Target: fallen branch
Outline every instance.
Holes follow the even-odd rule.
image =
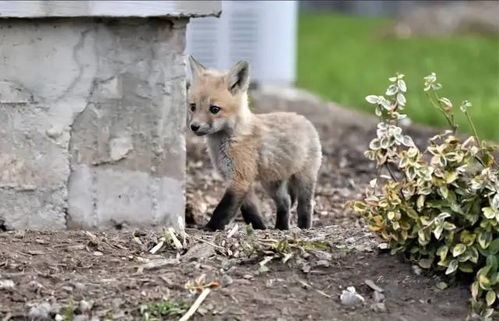
[[[190,319],[195,313],[211,291],[211,289],[209,288],[204,288],[200,295],[198,297],[193,304],[185,314],[178,320],[181,321],[186,321]]]

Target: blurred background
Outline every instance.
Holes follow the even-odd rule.
[[[297,86],[346,107],[373,113],[372,107],[363,98],[370,94],[384,94],[390,76],[398,72],[406,75],[408,104],[406,110],[412,121],[445,128],[446,122],[428,102],[423,91],[423,77],[434,71],[444,87],[440,94],[454,103],[461,131],[470,131],[457,106],[465,99],[473,102],[471,113],[481,135],[486,138],[499,141],[499,2],[493,1],[269,1],[222,1],[222,17],[193,19],[188,27],[187,51],[207,66],[225,69],[242,58],[252,62],[252,74],[255,85]]]

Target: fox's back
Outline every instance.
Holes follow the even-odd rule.
[[[322,154],[319,137],[315,128],[304,116],[288,112],[275,112],[277,113],[259,114],[255,114],[255,129],[259,138],[258,159],[258,180],[265,181],[280,180],[301,171],[306,167],[317,168],[320,166]]]

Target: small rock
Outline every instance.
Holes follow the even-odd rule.
[[[223,275],[221,282],[224,287],[231,285],[234,281],[233,280],[229,275],[225,274],[226,275]]]
[[[422,269],[417,265],[412,265],[412,269],[415,274],[417,275],[421,275],[422,273]]]
[[[90,318],[86,315],[82,314],[80,315],[76,315],[73,317],[73,321],[88,321],[89,319]]]
[[[208,244],[204,243],[200,243],[195,245],[188,250],[187,253],[182,256],[182,259],[187,261],[194,260],[200,260],[198,261],[204,260],[210,257],[215,254],[215,252],[214,247]]]
[[[32,319],[45,319],[49,318],[49,315],[52,310],[52,308],[51,304],[47,302],[45,302],[38,304],[34,305],[30,308],[28,316]]]
[[[380,287],[376,285],[373,281],[368,279],[369,280],[365,280],[365,284],[369,286],[372,290],[379,292],[383,292],[384,290]]]
[[[70,293],[73,292],[73,288],[70,286],[64,286],[61,288],[65,291]]]
[[[378,250],[379,248],[382,252],[383,251],[389,250],[389,244],[387,243],[380,243],[378,246]]]
[[[58,129],[54,127],[52,127],[46,130],[46,135],[51,138],[54,139],[55,139],[62,135],[62,132]]]
[[[387,309],[385,303],[375,303],[370,306],[371,310],[377,313],[383,313],[387,312]]]
[[[76,290],[81,291],[85,290],[86,289],[86,285],[82,283],[78,282],[75,282],[73,285]]]
[[[316,265],[319,267],[328,267],[330,266],[330,262],[326,260],[321,260],[317,261]]]
[[[123,300],[119,298],[116,298],[112,300],[112,304],[113,308],[118,309],[119,309],[123,302]]]
[[[54,319],[56,320],[54,321],[64,321],[63,315],[62,317],[60,314],[57,314]]]
[[[11,280],[7,279],[3,280],[0,280],[0,289],[13,289],[15,287],[15,283]]]
[[[384,301],[385,300],[385,296],[380,292],[376,291],[373,294],[373,298],[376,303],[379,303]]]
[[[43,285],[36,281],[33,280],[28,283],[28,287],[31,291],[35,292],[41,288],[43,288]]]
[[[83,300],[81,300],[79,303],[79,308],[80,312],[84,314],[85,313],[91,310],[93,306],[93,304],[94,303]]]
[[[302,265],[301,269],[304,273],[308,273],[312,270],[311,269],[310,265],[306,264],[304,264],[305,265]]]
[[[340,296],[341,303],[346,306],[355,306],[363,304],[365,300],[361,295],[357,293],[355,288],[352,286],[347,288],[347,290],[343,290],[342,294]]]

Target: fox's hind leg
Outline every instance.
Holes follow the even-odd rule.
[[[291,205],[291,199],[289,194],[287,185],[287,181],[279,181],[265,184],[265,188],[275,203],[277,214],[276,219],[275,229],[285,230],[289,229],[289,213]]]
[[[316,174],[312,173],[298,173],[293,176],[290,180],[290,189],[293,191],[297,198],[297,208],[298,220],[297,224],[299,228],[303,229],[307,229],[311,227],[312,223],[313,205],[313,200],[316,182]]]
[[[253,190],[251,190],[246,197],[241,206],[241,212],[244,220],[246,224],[251,224],[254,229],[266,229],[265,225],[259,213],[257,203],[256,196]]]

